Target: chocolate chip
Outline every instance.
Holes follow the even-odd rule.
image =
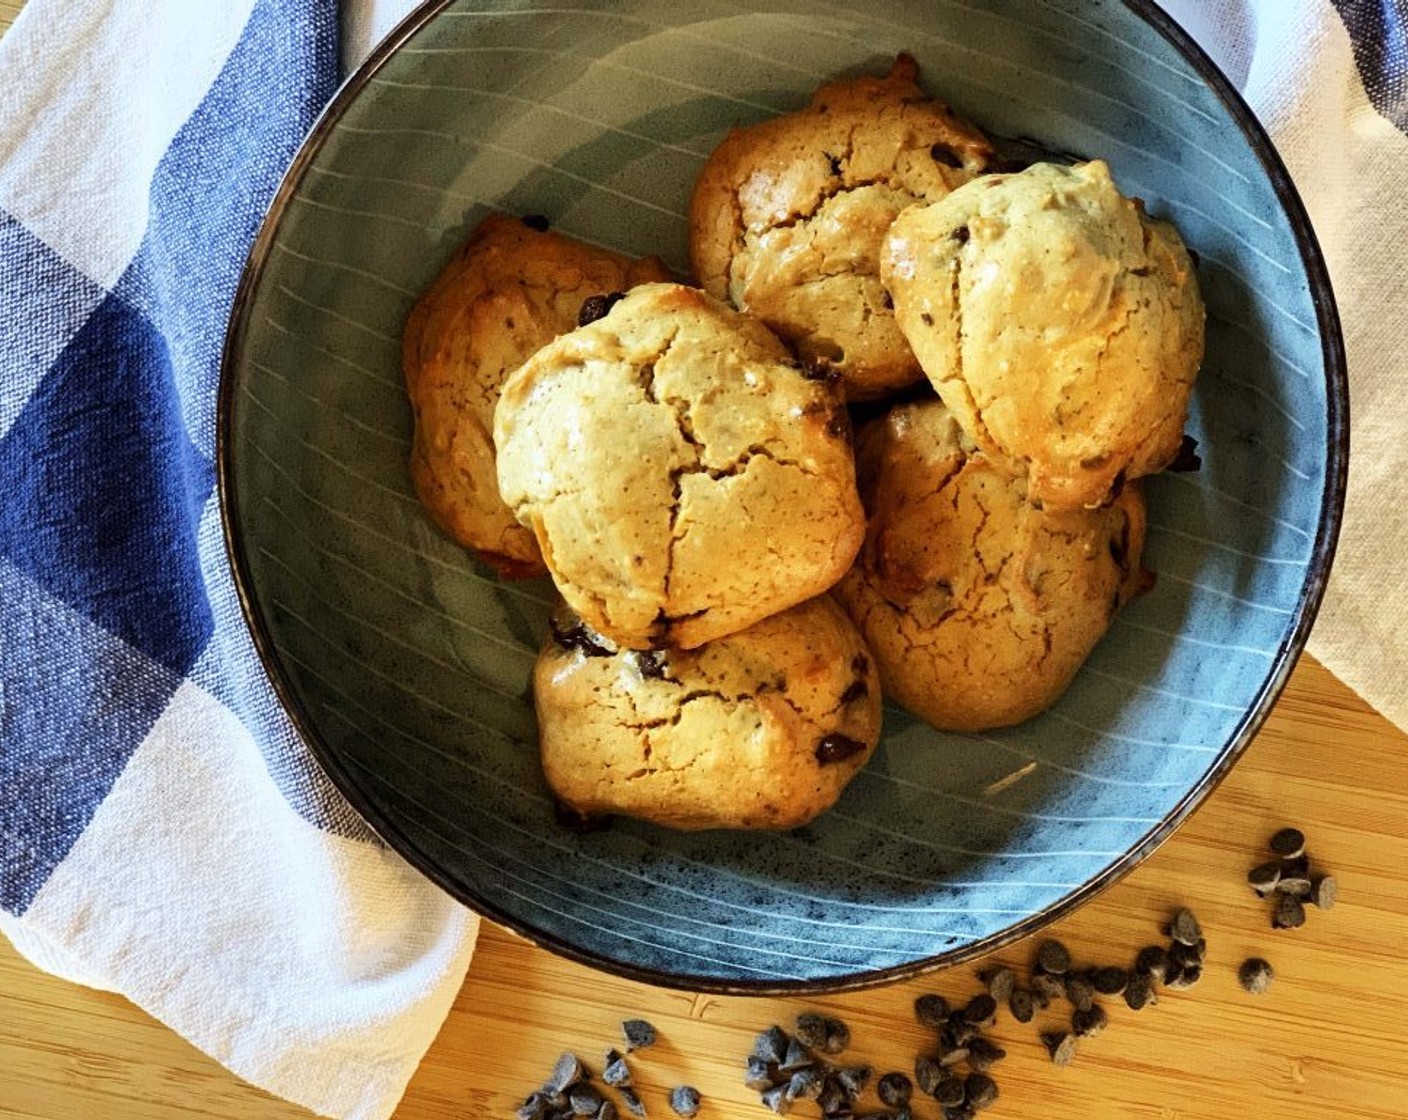
[[[820,1098],[826,1083],[826,1075],[820,1068],[813,1066],[795,1071],[787,1084],[787,1096],[792,1100],[816,1100]]]
[[[1140,950],[1136,958],[1135,967],[1135,973],[1148,976],[1161,982],[1166,978],[1171,963],[1168,952],[1160,946],[1149,946]]]
[[[950,1013],[940,1034],[940,1039],[943,1044],[950,1047],[963,1046],[979,1033],[979,1028],[966,1018],[964,1010],[957,1010]]]
[[[1095,970],[1092,976],[1092,982],[1096,992],[1105,995],[1117,995],[1123,992],[1128,982],[1129,974],[1125,969],[1115,966],[1105,966]]]
[[[783,1059],[777,1064],[780,1071],[788,1073],[814,1064],[814,1058],[807,1046],[798,1038],[791,1038]]]
[[[769,1067],[769,1062],[755,1054],[747,1057],[744,1081],[745,1086],[759,1092],[772,1087],[775,1080],[772,1076]],[[614,1083],[606,1080],[609,1085]],[[604,1073],[603,1079],[607,1080]]]
[[[950,232],[950,238],[961,244],[965,243],[970,239],[971,233],[967,224],[956,228]]]
[[[849,1046],[851,1037],[849,1027],[839,1019],[832,1018],[827,1020],[827,1032],[825,1041],[820,1048],[823,1053],[834,1056],[843,1052]]]
[[[869,1066],[840,1067],[834,1071],[834,1075],[845,1094],[852,1099],[859,1096],[869,1082],[872,1072]]]
[[[943,1027],[949,1014],[949,1008],[946,999],[940,995],[934,994],[927,994],[917,997],[914,1003],[914,1007],[916,1018],[921,1025],[937,1030]]]
[[[1024,989],[1014,989],[1008,999],[1009,1010],[1015,1020],[1020,1023],[1025,1024],[1030,1022],[1035,1015],[1035,1001],[1031,992]]]
[[[1282,894],[1278,899],[1272,921],[1273,928],[1282,929],[1291,929],[1298,928],[1304,924],[1305,918],[1305,910],[1302,901],[1294,895]]]
[[[982,1026],[991,1023],[996,1013],[997,1007],[996,999],[990,994],[984,993],[972,998],[964,1008],[963,1015],[966,1021],[977,1026]]]
[[[1060,976],[1038,971],[1032,978],[1032,988],[1034,996],[1043,1008],[1064,995],[1064,982]]]
[[[925,326],[930,326],[931,328],[934,324],[934,318],[929,312],[923,312],[920,316],[921,320]]]
[[[546,1097],[542,1092],[534,1092],[527,1097],[516,1111],[517,1120],[545,1120],[548,1108]]]
[[[998,1098],[998,1088],[994,1080],[981,1072],[974,1072],[967,1076],[964,1083],[966,1103],[976,1110],[983,1110],[991,1106]]]
[[[637,1118],[645,1118],[647,1113],[644,1103],[633,1088],[623,1087],[619,1090],[622,1103],[627,1111]]]
[[[629,659],[640,676],[645,679],[666,679],[667,657],[667,652],[663,650],[635,650],[630,652]]]
[[[569,623],[563,622],[554,611],[549,620],[551,635],[555,643],[564,649],[579,651],[590,657],[608,657],[613,655],[614,651],[601,643],[600,637],[583,622],[579,620]]]
[[[1172,991],[1185,990],[1195,985],[1200,981],[1202,974],[1202,968],[1198,965],[1190,965],[1182,967],[1177,967],[1170,973],[1165,982],[1165,987]]]
[[[1042,1032],[1041,1040],[1047,1049],[1053,1063],[1059,1067],[1068,1066],[1075,1057],[1077,1046],[1076,1036],[1067,1032]]]
[[[631,1077],[629,1069],[622,1055],[614,1048],[608,1048],[605,1054],[602,1079],[608,1086],[631,1085]]]
[[[992,1066],[1006,1057],[1006,1051],[987,1039],[980,1036],[971,1040],[968,1045],[968,1062],[970,1069],[983,1073],[988,1072]]]
[[[1092,1006],[1095,993],[1094,985],[1088,977],[1080,972],[1065,976],[1064,992],[1066,999],[1079,1010],[1087,1010]]]
[[[1309,901],[1317,907],[1323,910],[1332,909],[1337,899],[1337,881],[1335,877],[1329,874],[1313,878]]]
[[[1072,1032],[1079,1038],[1092,1037],[1102,1032],[1108,1022],[1108,1016],[1104,1009],[1098,1004],[1092,1004],[1089,1008],[1077,1009],[1072,1016]]]
[[[1199,471],[1202,465],[1202,458],[1195,452],[1199,442],[1194,438],[1185,434],[1178,450],[1167,469],[1172,472],[1183,473],[1189,473]]]
[[[943,1048],[940,1054],[939,1061],[940,1066],[945,1069],[951,1069],[968,1061],[969,1053],[968,1044],[961,1044]]]
[[[842,171],[842,160],[838,157],[829,153],[824,153],[829,163],[830,171],[831,175],[839,177]]]
[[[1289,827],[1280,830],[1274,834],[1270,841],[1270,848],[1273,853],[1282,859],[1293,859],[1303,854],[1305,847],[1305,838],[1303,833],[1297,829]]]
[[[1123,993],[1125,1003],[1133,1010],[1138,1011],[1157,1002],[1157,997],[1154,990],[1151,975],[1136,973],[1131,975]]]
[[[625,297],[625,292],[615,291],[604,295],[598,294],[587,297],[583,302],[578,314],[578,326],[583,327],[605,317],[616,303]]]
[[[882,1103],[890,1107],[902,1105],[908,1102],[912,1094],[913,1085],[909,1077],[900,1072],[890,1072],[882,1076],[877,1083],[876,1088],[877,1094]]]
[[[670,1093],[669,1100],[670,1106],[675,1113],[686,1120],[690,1120],[698,1114],[701,1102],[701,1096],[698,1090],[691,1086],[684,1085],[673,1088]]]
[[[824,1116],[837,1116],[844,1112],[848,1113],[851,1099],[834,1076],[824,1077],[822,1089],[817,1099],[818,1107]]]
[[[827,765],[841,762],[865,751],[866,747],[863,743],[839,733],[832,733],[823,737],[818,743],[815,749],[815,758],[820,765]]]
[[[642,1019],[631,1019],[622,1022],[622,1030],[626,1042],[627,1052],[643,1049],[653,1046],[657,1040],[657,1033],[652,1024]]]
[[[1307,854],[1303,853],[1295,857],[1279,861],[1280,878],[1302,878],[1309,877],[1310,871],[1310,861]]]
[[[948,167],[957,169],[963,167],[962,161],[952,149],[940,143],[934,143],[930,149],[930,155],[935,162]]]
[[[1269,963],[1261,958],[1249,958],[1239,967],[1238,978],[1240,985],[1249,993],[1259,995],[1265,993],[1274,977],[1274,971]]]
[[[1277,884],[1277,892],[1304,899],[1309,897],[1313,888],[1313,883],[1309,878],[1299,877],[1282,877]]]
[[[778,1085],[761,1093],[761,1101],[764,1106],[776,1114],[785,1115],[791,1111],[793,1102],[787,1098],[787,1085]]]
[[[1169,952],[1169,957],[1173,966],[1179,969],[1186,969],[1190,967],[1200,967],[1203,963],[1203,955],[1196,947],[1175,942],[1170,945]]]
[[[965,1101],[959,1105],[946,1107],[943,1114],[945,1120],[975,1120],[976,1112],[973,1106]]]
[[[550,223],[548,218],[541,214],[531,214],[520,217],[522,224],[531,229],[538,232],[547,232],[550,227]]]
[[[752,1054],[763,1061],[772,1064],[779,1064],[786,1056],[789,1039],[787,1035],[778,1025],[774,1025],[756,1035]]]
[[[585,1075],[584,1067],[576,1055],[570,1052],[564,1052],[558,1059],[543,1086],[544,1091],[550,1094],[562,1094],[572,1084],[583,1079]]]
[[[1263,897],[1273,892],[1278,884],[1281,875],[1279,862],[1272,861],[1257,866],[1248,873],[1248,881],[1255,891]]]
[[[587,1117],[594,1117],[598,1111],[603,1100],[599,1091],[592,1085],[583,1081],[574,1084],[567,1090],[571,1111],[574,1116]]]
[[[841,695],[840,704],[846,705],[868,696],[869,687],[866,681],[858,679],[850,684]]]
[[[921,1056],[916,1059],[915,1070],[915,1082],[920,1091],[928,1095],[935,1095],[939,1085],[944,1078],[944,1072],[939,1063],[929,1056]]]
[[[946,1107],[953,1107],[963,1103],[966,1096],[964,1081],[958,1077],[948,1076],[938,1083],[932,1094],[940,1105]]]
[[[1069,951],[1062,942],[1054,939],[1049,939],[1042,942],[1037,951],[1037,964],[1041,970],[1048,974],[1055,975],[1061,975],[1067,972],[1071,964],[1071,959]]]
[[[618,1111],[615,1105],[611,1102],[607,1100],[603,1100],[596,1115],[596,1120],[618,1120]]]
[[[1016,987],[1016,974],[1013,969],[1003,966],[998,966],[979,973],[979,980],[983,982],[992,998],[999,1003],[1007,1003]]]
[[[887,291],[882,292],[882,304],[885,309],[892,310],[894,306],[892,295]]]
[[[1168,934],[1173,940],[1186,946],[1195,946],[1202,936],[1202,932],[1196,916],[1186,908],[1181,908],[1175,914],[1168,927]]]

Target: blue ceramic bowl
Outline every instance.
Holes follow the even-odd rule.
[[[965,959],[1037,928],[1108,885],[1150,853],[1225,774],[1261,723],[1299,653],[1323,591],[1340,517],[1346,462],[1346,388],[1340,335],[1326,274],[1303,209],[1266,137],[1220,73],[1151,2],[1106,0],[629,0],[574,8],[553,0],[495,3],[434,0],[403,24],[336,97],[292,166],[257,240],[236,302],[221,389],[219,462],[227,539],[250,626],[284,704],[333,779],[386,842],[463,902],[563,954],[650,982],[748,992],[853,987]],[[1015,730],[972,736],[939,734],[895,707],[887,711],[883,746],[831,813],[790,834],[677,834],[630,821],[582,835],[558,825],[539,767],[528,681],[551,590],[546,583],[502,584],[434,529],[413,495],[406,471],[411,419],[399,371],[399,340],[409,307],[472,227],[492,209],[547,215],[559,231],[687,270],[684,210],[698,166],[730,126],[801,106],[817,83],[846,73],[883,72],[898,50],[915,54],[929,89],[996,134],[1109,161],[1122,188],[1176,223],[1197,254],[1209,313],[1207,355],[1189,420],[1205,460],[1201,472],[1152,479],[1147,562],[1159,575],[1155,590],[1126,609],[1056,708]]]

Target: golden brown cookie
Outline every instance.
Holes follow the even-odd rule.
[[[589,296],[623,290],[643,281],[670,279],[667,269],[654,258],[636,261],[498,213],[483,220],[415,306],[407,321],[403,342],[403,368],[416,424],[409,469],[418,497],[443,530],[505,576],[522,578],[545,572],[532,535],[519,524],[499,497],[492,437],[493,414],[503,379],[544,344],[576,325],[579,309]]]
[[[887,235],[880,273],[893,298],[898,321],[935,388],[976,443],[1010,471],[1027,474],[1030,497],[1064,507],[1097,506],[1106,502],[1119,481],[1158,472],[1170,463],[1180,447],[1191,388],[1203,356],[1204,309],[1190,258],[1173,226],[1147,218],[1141,205],[1118,192],[1103,161],[1071,167],[1040,163],[1019,174],[980,177],[933,205],[913,207],[899,217]]]
[[[521,522],[531,528],[559,591],[591,626],[625,647],[695,646],[737,631],[830,588],[848,568],[864,532],[845,411],[828,383],[808,378],[767,328],[695,288],[650,283],[634,289],[601,319],[561,337],[538,352],[507,380],[494,423],[500,491]]]
[[[695,272],[704,289],[759,318],[792,345],[806,365],[840,374],[850,399],[874,398],[922,378],[922,371],[898,328],[877,271],[882,237],[899,212],[916,201],[935,201],[983,170],[994,153],[982,133],[919,89],[915,60],[901,54],[887,76],[847,79],[820,87],[804,110],[731,132],[708,159],[697,181],[690,210],[690,245]]]
[[[879,738],[882,699],[871,659],[856,628],[829,597],[819,597],[692,651],[622,651],[564,609],[554,617],[553,634],[541,652],[533,675],[542,760],[548,782],[562,802],[583,815],[624,813],[680,829],[727,828],[782,829],[800,826],[830,807],[870,756]]]
[[[951,413],[938,401],[901,405],[863,429],[858,439],[859,471],[869,519],[866,541],[856,564],[834,592],[862,632],[875,657],[885,693],[939,729],[973,731],[1018,723],[1054,703],[1105,631],[1116,609],[1143,585],[1140,559],[1146,523],[1138,483],[1128,484],[1108,508],[1063,510],[1042,509],[1027,499],[1025,481],[1008,475],[968,441]]]

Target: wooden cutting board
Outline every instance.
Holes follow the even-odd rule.
[[[1137,1014],[1113,999],[1108,1031],[1083,1044],[1075,1064],[1061,1071],[1047,1061],[1035,1028],[1063,1022],[1054,1008],[1025,1028],[1004,1017],[992,1036],[1010,1052],[995,1073],[1003,1095],[987,1116],[1049,1120],[1319,1120],[1326,1117],[1383,1120],[1408,1116],[1408,741],[1313,661],[1305,658],[1262,733],[1224,784],[1164,847],[1115,887],[1052,930],[1091,962],[1126,962],[1140,946],[1159,940],[1157,926],[1175,905],[1188,904],[1200,915],[1209,943],[1209,965],[1202,983]],[[640,1056],[635,1068],[652,1118],[670,1117],[664,1092],[682,1081],[696,1085],[707,1098],[702,1120],[758,1120],[767,1115],[741,1081],[743,1059],[757,1030],[812,1006],[843,1016],[853,1028],[853,1057],[883,1070],[908,1069],[927,1038],[911,1014],[913,997],[930,989],[960,999],[978,991],[969,969],[825,1000],[724,998],[648,988],[566,962],[486,923],[467,980],[438,1039],[411,1083],[397,1120],[507,1117],[567,1048],[597,1063],[623,1017],[646,1017],[657,1026],[663,1042]],[[0,940],[0,1116],[68,1120],[173,1120],[193,1116],[247,1120],[289,1120],[311,1114],[252,1089],[119,997],[87,991],[36,972]],[[1330,912],[1313,911],[1300,931],[1274,931],[1243,878],[1273,830],[1290,822],[1306,831],[1315,862],[1339,876],[1342,902]],[[1269,958],[1279,974],[1268,993],[1254,998],[1237,987],[1235,967],[1250,954]],[[1025,966],[1032,947],[1018,944],[1000,957]],[[930,1101],[915,1114],[928,1120],[939,1115]]]
[[[1396,731],[1315,662],[1303,661],[1268,724],[1230,777],[1174,838],[1130,876],[1054,929],[1083,960],[1121,963],[1158,937],[1157,926],[1177,904],[1195,909],[1209,940],[1209,965],[1202,983],[1137,1014],[1112,1000],[1110,1029],[1083,1044],[1074,1066],[1059,1071],[1045,1058],[1036,1031],[1065,1021],[1055,1008],[1025,1028],[1004,1017],[993,1035],[1010,1054],[995,1070],[1002,1096],[987,1116],[1052,1120],[1295,1120],[1328,1117],[1381,1120],[1408,1116],[1408,737]],[[444,1028],[410,1085],[397,1120],[508,1117],[566,1048],[597,1062],[627,1016],[653,1020],[663,1041],[636,1062],[637,1081],[653,1117],[669,1117],[664,1095],[669,1086],[689,1082],[705,1094],[704,1120],[743,1120],[767,1115],[741,1081],[742,1062],[756,1030],[812,1007],[845,1017],[853,1029],[852,1058],[885,1069],[909,1069],[928,1039],[911,1014],[914,996],[930,990],[963,999],[978,989],[969,969],[827,1000],[722,998],[649,988],[568,963],[486,923],[468,976]],[[0,1117],[45,1120],[173,1120],[190,1117],[287,1120],[311,1116],[240,1081],[120,997],[85,990],[37,972],[0,939]],[[1343,901],[1296,931],[1271,931],[1266,907],[1243,882],[1271,832],[1289,822],[1306,830],[1316,862],[1339,876]],[[1250,954],[1267,957],[1279,974],[1268,994],[1254,998],[1237,987],[1235,968]],[[0,0],[0,33],[18,13],[21,2]],[[1032,946],[1018,944],[1000,957],[1025,966]],[[939,1114],[930,1101],[915,1110],[922,1119]]]

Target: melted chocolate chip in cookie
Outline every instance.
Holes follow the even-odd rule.
[[[815,752],[817,762],[823,765],[838,763],[863,752],[867,749],[863,743],[839,733],[832,733],[825,736],[818,742]]]

